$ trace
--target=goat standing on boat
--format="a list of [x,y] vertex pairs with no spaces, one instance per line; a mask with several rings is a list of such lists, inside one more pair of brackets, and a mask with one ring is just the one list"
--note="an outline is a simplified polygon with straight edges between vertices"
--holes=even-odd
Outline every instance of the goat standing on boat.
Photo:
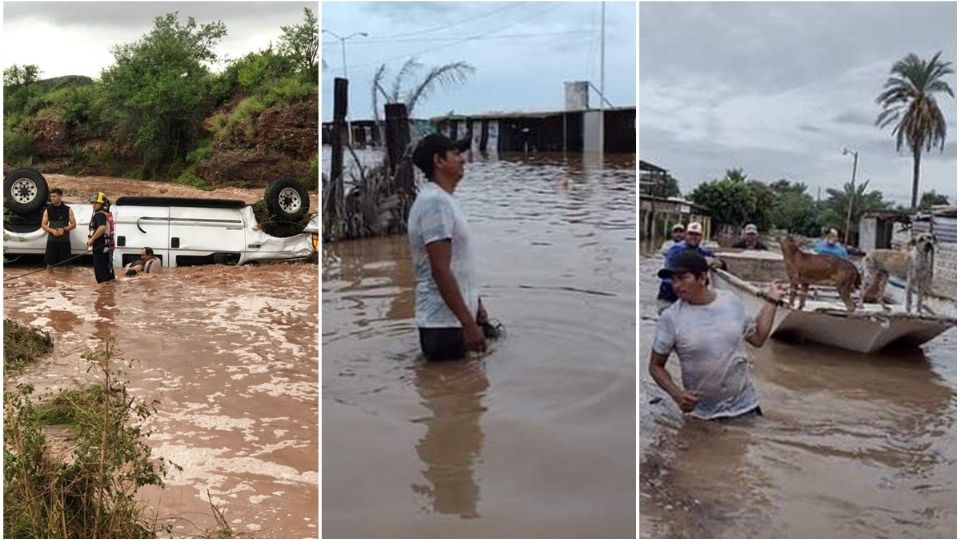
[[861,286],[861,275],[854,264],[837,256],[829,255],[810,254],[802,252],[792,237],[785,235],[779,241],[782,249],[784,262],[790,283],[789,304],[792,308],[797,293],[797,289],[802,287],[798,309],[803,310],[809,286],[822,281],[830,281],[834,283],[848,311],[854,311],[855,304],[852,298],[853,291]]

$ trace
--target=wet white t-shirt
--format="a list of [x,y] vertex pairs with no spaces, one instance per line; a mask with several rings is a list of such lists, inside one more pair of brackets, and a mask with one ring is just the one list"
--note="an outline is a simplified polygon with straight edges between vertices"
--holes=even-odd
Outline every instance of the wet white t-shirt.
[[742,303],[730,291],[716,290],[716,299],[707,305],[694,305],[680,299],[664,311],[657,322],[653,348],[656,353],[666,355],[675,349],[680,360],[683,388],[698,395],[700,399],[690,415],[702,419],[720,418],[740,415],[758,406],[757,394],[749,378],[744,339],[756,331],[756,319],[748,316]]
[[411,209],[408,219],[408,236],[416,281],[416,325],[422,328],[438,328],[461,327],[460,322],[443,300],[432,274],[428,255],[425,248],[428,243],[447,239],[451,240],[451,269],[467,307],[473,315],[478,311],[479,288],[467,221],[455,198],[433,182],[426,182],[421,188]]

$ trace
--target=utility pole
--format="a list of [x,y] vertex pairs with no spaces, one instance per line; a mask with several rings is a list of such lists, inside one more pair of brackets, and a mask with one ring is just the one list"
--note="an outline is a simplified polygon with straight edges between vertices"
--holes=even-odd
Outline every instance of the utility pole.
[[600,154],[603,155],[605,147],[604,135],[605,127],[605,2],[601,2],[601,44],[600,53],[601,57],[600,68],[600,117],[599,140],[599,146]]
[[843,154],[846,155],[852,154],[854,158],[853,163],[851,183],[851,191],[848,203],[848,211],[847,215],[844,239],[844,244],[848,245],[850,223],[852,216],[852,208],[857,189],[855,183],[858,160],[858,153],[859,152],[845,148],[843,150]]
[[[322,33],[327,33],[340,41],[341,45],[343,78],[348,81],[347,66],[345,49],[346,41],[354,37],[366,37],[369,35],[364,32],[357,32],[343,37],[327,29],[323,29]],[[350,121],[349,114],[347,111],[346,124],[347,122],[348,144],[352,147],[354,142],[352,128]]]

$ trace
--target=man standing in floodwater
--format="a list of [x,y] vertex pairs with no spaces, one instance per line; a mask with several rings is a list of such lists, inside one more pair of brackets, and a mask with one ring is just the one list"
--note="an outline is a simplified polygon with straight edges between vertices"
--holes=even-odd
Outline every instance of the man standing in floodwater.
[[86,245],[87,249],[92,249],[94,270],[97,283],[102,283],[115,279],[108,242],[110,232],[108,223],[108,219],[104,210],[104,205],[107,200],[104,192],[97,192],[90,197],[93,213],[89,225],[89,233]]
[[[673,259],[669,265],[657,273],[661,279],[670,279],[679,300],[662,312],[657,324],[649,362],[649,373],[658,385],[673,398],[682,411],[694,417],[706,420],[744,416],[762,415],[756,392],[748,376],[747,359],[744,341],[756,347],[762,347],[772,330],[777,305],[785,292],[783,283],[774,280],[766,294],[767,302],[754,318],[748,316],[742,303],[731,291],[709,289],[709,267],[705,258],[693,250],[686,250]],[[676,385],[665,366],[672,351],[678,354],[682,375],[682,387]]]
[[62,189],[54,188],[49,191],[51,204],[44,211],[41,222],[41,228],[48,233],[45,257],[45,262],[48,267],[55,266],[69,259],[71,255],[70,231],[76,228],[76,220],[72,209],[62,202]]
[[412,155],[412,162],[422,170],[428,180],[421,188],[408,216],[408,236],[416,281],[416,320],[422,352],[430,360],[456,360],[465,358],[468,351],[485,351],[486,345],[481,326],[488,318],[479,296],[479,286],[467,221],[453,194],[464,173],[464,157],[460,154],[469,148],[470,142],[467,138],[456,142],[441,134],[430,134],[419,141]]
[[[711,251],[701,246],[703,238],[703,229],[701,224],[697,222],[691,222],[686,229],[685,235],[682,242],[677,242],[668,249],[665,255],[665,265],[670,267],[677,256],[687,251],[693,251],[708,259],[710,267],[719,267],[720,263],[715,260]],[[679,299],[673,289],[670,278],[664,278],[661,282],[657,298],[657,313],[661,313]]]

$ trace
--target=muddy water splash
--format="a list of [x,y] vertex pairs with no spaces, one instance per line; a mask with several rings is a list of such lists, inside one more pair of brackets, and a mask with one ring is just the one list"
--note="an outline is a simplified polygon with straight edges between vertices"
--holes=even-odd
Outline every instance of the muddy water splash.
[[[662,257],[643,258],[640,267],[640,502],[640,537],[864,537],[952,538],[956,536],[956,334],[955,328],[916,351],[867,356],[814,345],[800,345],[771,340],[761,349],[748,348],[751,371],[765,417],[743,422],[704,422],[685,418],[647,373],[646,363],[655,328],[656,271],[662,263]],[[680,378],[675,356],[667,363],[676,381]]]
[[421,360],[414,322],[414,282],[406,237],[389,237],[325,245],[323,256],[323,534],[336,537],[633,537],[635,520],[634,219],[634,157],[600,163],[546,156],[470,163],[457,194],[475,236],[485,306],[507,327],[507,336],[484,358],[461,363],[429,364]]
[[278,264],[240,267],[214,266],[166,269],[162,273],[125,278],[97,287],[90,266],[58,268],[14,280],[9,279],[36,268],[5,267],[4,316],[50,330],[55,338],[55,353],[7,384],[29,380],[41,393],[89,379],[81,354],[96,345],[96,335],[114,335],[126,358],[137,362],[127,372],[132,393],[147,400],[159,399],[158,412],[147,427],[156,432],[147,440],[157,454],[183,467],[183,473],[172,472],[166,489],[147,491],[144,496],[161,518],[180,517],[174,535],[193,536],[215,525],[207,501],[207,489],[235,532],[254,537],[317,537],[317,420],[317,264]]

